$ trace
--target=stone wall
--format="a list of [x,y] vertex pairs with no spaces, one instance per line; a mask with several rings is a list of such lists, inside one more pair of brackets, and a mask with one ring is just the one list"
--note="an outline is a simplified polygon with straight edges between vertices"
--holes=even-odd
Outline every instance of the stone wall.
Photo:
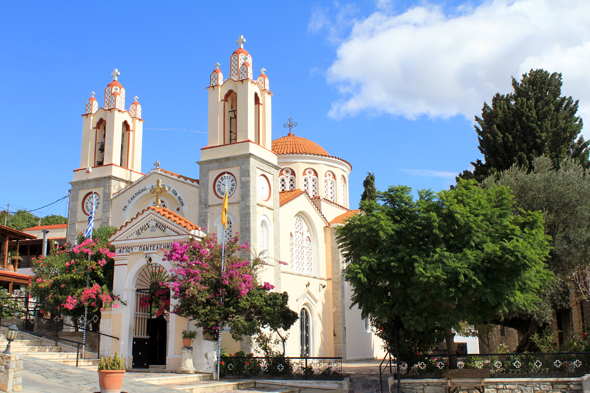
[[[496,378],[488,378],[484,380],[485,393],[535,393],[539,392],[554,393],[579,393],[583,392],[582,382],[583,376],[576,378],[508,378],[504,379]],[[402,379],[401,385],[403,393],[445,393],[446,379]],[[391,393],[397,393],[397,382],[393,377],[389,377],[389,388]],[[472,389],[468,390],[458,390],[461,392],[477,393]]]
[[22,361],[19,355],[12,355],[0,354],[0,391],[5,392],[18,392],[22,391],[22,378],[21,374],[22,370]]

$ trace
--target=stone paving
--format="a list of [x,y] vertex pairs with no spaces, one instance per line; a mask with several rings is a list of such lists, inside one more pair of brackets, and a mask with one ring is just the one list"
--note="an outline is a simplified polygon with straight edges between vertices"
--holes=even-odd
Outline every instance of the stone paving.
[[[90,393],[99,391],[97,371],[84,369],[22,355],[23,363],[23,392],[32,393]],[[351,376],[351,385],[348,393],[380,393],[379,378],[379,360],[368,360],[364,361],[348,362],[343,363],[343,372]],[[166,393],[179,393],[178,390],[168,387],[155,385],[136,380],[143,378],[155,377],[154,373],[142,373],[130,372],[125,375],[122,392],[130,392],[153,393],[157,392]],[[256,392],[269,392],[275,389],[254,388],[228,391],[225,393],[237,393],[245,391]],[[383,379],[385,392],[387,385],[387,375]],[[163,376],[172,374],[159,374]]]
[[[380,393],[379,372],[379,365],[382,360],[365,360],[367,361],[343,362],[343,372],[350,375],[351,383],[349,393]],[[383,384],[384,392],[387,392],[387,383],[388,374],[384,374],[383,379]]]
[[[30,393],[86,393],[99,392],[98,379],[97,371],[84,369],[35,358],[29,356],[23,355],[23,369],[22,373],[23,383],[23,392]],[[122,392],[130,392],[153,393],[157,392],[166,393],[179,393],[179,391],[174,389],[150,384],[144,382],[136,381],[135,378],[153,376],[153,374],[139,373],[126,373],[124,380]]]

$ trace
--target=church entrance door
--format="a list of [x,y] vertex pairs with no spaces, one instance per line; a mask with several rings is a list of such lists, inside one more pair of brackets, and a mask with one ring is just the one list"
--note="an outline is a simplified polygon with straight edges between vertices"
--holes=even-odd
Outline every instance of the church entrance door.
[[166,270],[159,264],[148,264],[143,270],[138,279],[136,288],[135,305],[133,347],[132,351],[133,357],[133,368],[147,368],[151,365],[166,365],[167,323],[163,311],[168,312],[169,304],[169,290],[162,287],[160,283],[166,280],[167,274]]

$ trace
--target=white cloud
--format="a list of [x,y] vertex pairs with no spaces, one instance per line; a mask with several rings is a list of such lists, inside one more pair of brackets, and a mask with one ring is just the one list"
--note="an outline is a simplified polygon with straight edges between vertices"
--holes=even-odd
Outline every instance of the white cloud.
[[403,169],[401,171],[410,175],[424,177],[431,177],[449,179],[454,180],[457,175],[458,177],[458,172],[449,172],[443,171],[425,170]]
[[[350,35],[338,47],[337,58],[328,71],[327,78],[341,93],[341,99],[333,103],[330,115],[337,118],[365,111],[398,115],[412,119],[422,115],[444,118],[461,114],[471,120],[480,113],[484,101],[490,102],[495,92],[507,93],[511,91],[511,75],[520,80],[522,74],[533,68],[543,68],[551,72],[562,72],[564,83],[562,93],[580,100],[580,115],[590,120],[590,76],[586,70],[590,60],[590,0],[492,0],[475,7],[468,3],[447,11],[437,6],[428,4],[411,8],[400,14],[392,15],[379,6],[377,11],[364,19],[355,18]],[[321,29],[331,30],[329,19],[324,12]]]

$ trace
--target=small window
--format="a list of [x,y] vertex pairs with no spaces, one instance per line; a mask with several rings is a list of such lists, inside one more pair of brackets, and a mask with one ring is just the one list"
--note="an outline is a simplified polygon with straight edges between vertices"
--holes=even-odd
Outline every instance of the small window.
[[370,318],[364,318],[364,332],[370,333],[371,331],[372,333],[372,328]]

